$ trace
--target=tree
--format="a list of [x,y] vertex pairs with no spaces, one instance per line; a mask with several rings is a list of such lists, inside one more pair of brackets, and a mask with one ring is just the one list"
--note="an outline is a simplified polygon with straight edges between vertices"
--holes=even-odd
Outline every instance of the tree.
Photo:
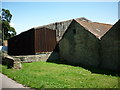
[[[2,26],[1,15],[0,18],[0,47],[2,44]],[[0,12],[1,14],[1,10]]]
[[3,33],[2,39],[5,40],[6,40],[16,35],[16,32],[14,28],[10,26],[10,22],[12,17],[12,15],[9,10],[3,9],[2,10],[2,17],[0,17],[0,19],[2,22],[2,35]]
[[10,23],[12,16],[12,15],[9,10],[2,9],[2,21],[8,21]]

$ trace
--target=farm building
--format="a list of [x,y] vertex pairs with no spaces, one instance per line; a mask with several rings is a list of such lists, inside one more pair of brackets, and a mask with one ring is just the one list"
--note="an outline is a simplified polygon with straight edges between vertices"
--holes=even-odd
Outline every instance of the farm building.
[[[16,36],[8,40],[8,45],[9,43],[8,50],[8,54],[11,55],[31,55],[36,54],[42,52],[50,52],[54,49],[53,48],[55,48],[56,43],[60,41],[64,33],[72,21],[73,20],[66,20],[68,21],[58,22],[42,26],[36,27],[33,28]],[[45,33],[46,32],[49,32],[46,34],[50,33],[50,36],[43,34],[42,34],[43,32]],[[48,29],[47,31],[46,29],[45,32],[43,31],[45,30],[41,30],[44,28]],[[41,43],[46,43],[46,45],[45,46]],[[56,33],[53,35],[52,37],[52,33]],[[49,42],[52,42],[52,44],[49,44]],[[78,18],[81,19],[86,19],[84,18]],[[51,48],[53,49],[47,50],[50,48]],[[40,33],[37,32],[41,32],[41,34],[40,36]],[[35,44],[35,45],[33,44],[34,42]],[[54,41],[53,39],[54,36]],[[42,39],[43,41],[40,40]],[[46,49],[47,47],[48,49]],[[41,45],[38,45],[39,44]]]
[[113,70],[116,70],[120,72],[120,61],[119,57],[120,47],[120,36],[119,38],[120,32],[120,20],[115,24],[114,24],[112,28],[101,38],[101,68],[105,69],[103,68],[105,68]]
[[[54,30],[56,30],[56,39],[58,43],[61,39],[64,33],[67,29],[68,27],[71,23],[73,19],[71,19],[66,21],[57,22],[50,24],[42,26],[36,27],[34,28],[38,29],[42,27],[48,28]],[[76,20],[82,20],[91,21],[83,17],[79,18],[76,18]]]
[[59,43],[59,55],[61,59],[62,62],[73,65],[79,65],[90,66],[105,69],[116,71],[120,70],[119,69],[118,67],[120,62],[118,59],[118,50],[120,39],[119,37],[118,39],[118,34],[120,34],[119,28],[118,26],[120,25],[120,21],[118,21],[112,28],[112,25],[108,24],[106,24],[94,22],[83,20],[73,20],[66,31],[65,32],[60,42]]
[[93,22],[85,18],[78,18],[76,19],[72,19],[67,21],[52,23],[52,24],[36,27],[35,27],[12,38],[8,40],[8,53],[11,55],[29,55],[38,54],[44,52],[52,52],[57,46],[57,51],[56,51],[51,54],[49,59],[53,60],[53,58],[57,59],[60,58],[60,62],[61,61],[68,64],[74,65],[78,65],[91,66],[106,69],[117,71],[118,71],[118,66],[120,62],[119,63],[118,56],[118,50],[120,39],[118,38],[119,30],[120,28],[118,27],[120,23],[120,21],[119,21],[114,25],[107,24],[95,22]]
[[11,55],[33,55],[45,52],[49,52],[53,51],[53,50],[55,47],[57,42],[56,41],[56,32],[57,31],[46,28],[41,28],[37,29],[33,28],[20,34],[8,40],[8,54]]
[[63,61],[69,64],[77,65],[81,65],[80,64],[82,65],[91,66],[97,67],[99,65],[99,61],[100,45],[99,39],[112,27],[111,25],[99,23],[89,21],[81,20],[73,20],[72,22],[64,34],[63,37],[59,43],[59,48],[60,56],[61,60],[65,60]]

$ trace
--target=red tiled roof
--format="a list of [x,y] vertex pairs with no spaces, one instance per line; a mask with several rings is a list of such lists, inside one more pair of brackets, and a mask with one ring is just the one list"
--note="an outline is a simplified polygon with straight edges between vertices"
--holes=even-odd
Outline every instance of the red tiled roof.
[[78,18],[74,20],[76,20],[76,21],[90,32],[96,36],[96,37],[100,39],[108,30],[109,32],[109,29],[113,26],[109,24],[100,23],[96,22],[92,22],[88,20],[80,19]]

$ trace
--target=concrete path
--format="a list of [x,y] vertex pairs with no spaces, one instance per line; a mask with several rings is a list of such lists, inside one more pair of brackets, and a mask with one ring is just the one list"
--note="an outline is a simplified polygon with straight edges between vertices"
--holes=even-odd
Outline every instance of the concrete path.
[[[24,87],[22,84],[20,84],[14,81],[15,81],[0,73],[0,90],[1,90],[1,88],[28,88],[28,87]],[[24,89],[21,89],[24,90]],[[31,89],[29,88],[29,89]],[[28,90],[28,89],[27,90]]]

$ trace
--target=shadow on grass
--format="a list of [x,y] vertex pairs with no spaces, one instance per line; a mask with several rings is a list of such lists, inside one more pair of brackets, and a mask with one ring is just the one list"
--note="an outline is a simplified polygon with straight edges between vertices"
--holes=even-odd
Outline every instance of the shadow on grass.
[[92,72],[92,73],[101,74],[109,75],[114,76],[119,76],[120,78],[120,72],[118,71],[114,72],[116,71],[107,70],[99,68],[97,68],[89,66],[79,65],[69,64],[68,62],[62,61],[60,60],[58,52],[59,52],[58,49],[55,49],[48,59],[47,62],[50,62],[54,63],[68,65],[75,66],[79,67],[78,66],[88,70]]
[[60,64],[68,65],[78,67],[78,66],[88,70],[92,73],[101,74],[109,75],[114,76],[119,76],[120,78],[120,72],[115,71],[117,72],[113,71],[107,70],[102,69],[89,66],[79,65],[74,65],[62,62],[58,61],[59,60],[55,61],[49,60],[46,62],[50,62]]
[[118,86],[120,89],[120,72],[115,71],[117,72],[114,71],[106,70],[98,68],[87,66],[81,65],[77,65],[69,64],[66,62],[60,61],[60,59],[55,58],[57,59],[52,59],[53,56],[54,58],[55,53],[54,55],[50,57],[47,61],[48,62],[50,62],[58,64],[71,65],[69,66],[81,67],[85,69],[86,69],[92,73],[99,74],[101,74],[115,76],[119,77],[118,80]]

